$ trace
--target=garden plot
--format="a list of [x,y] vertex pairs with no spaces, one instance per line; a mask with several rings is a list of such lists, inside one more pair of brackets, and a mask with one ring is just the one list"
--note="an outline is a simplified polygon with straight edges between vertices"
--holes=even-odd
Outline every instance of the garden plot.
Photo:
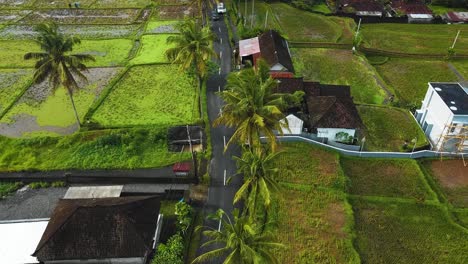
[[178,71],[178,66],[174,65],[153,65],[149,66],[136,66],[131,68],[123,78],[115,86],[107,98],[97,110],[92,117],[93,121],[97,122],[104,126],[159,125],[175,125],[190,124],[194,122],[199,116],[197,109],[196,82],[185,74]]
[[349,204],[345,201],[344,186],[344,177],[340,169],[339,157],[337,153],[330,152],[319,147],[304,143],[283,143],[280,150],[285,152],[277,157],[277,167],[281,169],[277,179],[281,184],[280,196],[273,196],[270,220],[275,224],[267,229],[277,236],[277,240],[287,246],[284,250],[279,250],[274,253],[278,258],[280,263],[357,263],[358,256],[353,248],[349,231],[349,225],[353,220],[350,214]]
[[364,201],[357,198],[353,203],[357,237],[355,242],[356,248],[360,254],[362,263],[393,263],[397,264],[404,263],[465,263],[468,258],[468,246],[467,242],[468,232],[455,224],[448,218],[445,210],[439,206],[423,204],[376,201]]
[[99,1],[95,1],[94,5],[91,7],[96,8],[140,8],[148,6],[152,4],[152,0],[124,0],[126,1],[118,0],[97,0]]
[[379,85],[377,81],[377,74],[371,66],[366,64],[363,58],[353,55],[351,51],[345,50],[300,48],[292,50],[292,57],[297,75],[303,75],[305,80],[319,81],[324,84],[351,85],[351,93],[355,102],[375,104],[381,104],[386,96],[385,92]]
[[23,8],[32,6],[32,4],[37,0],[0,0],[0,8]]
[[175,24],[179,23],[177,22],[179,21],[149,21],[147,25],[145,33],[150,34],[157,34],[174,33],[178,33],[178,32],[175,28]]
[[190,4],[190,0],[157,0],[157,2],[161,5],[181,5]]
[[[364,40],[363,45],[367,47],[398,52],[429,54],[447,54],[447,50],[452,44],[458,30],[461,30],[460,36],[466,36],[468,33],[468,27],[461,25],[431,24],[379,24],[366,24],[362,25],[362,36]],[[468,54],[468,38],[458,38],[457,43],[455,47],[455,51],[460,54]]]
[[166,5],[166,6],[162,5],[164,6],[159,6],[157,10],[157,15],[159,19],[166,20],[178,20],[183,19],[186,17],[194,17],[199,15],[199,12],[196,6],[190,5],[178,5],[170,6]]
[[21,93],[27,86],[30,82],[32,78],[32,70],[18,69],[0,69],[0,114],[2,114],[6,107],[13,103],[14,99],[21,94]]
[[435,199],[435,194],[431,191],[429,186],[425,181],[424,176],[416,161],[412,160],[394,159],[368,159],[346,158],[342,157],[341,162],[345,175],[349,178],[348,189],[349,193],[356,195],[369,196],[376,196],[397,197],[412,198],[421,201]]
[[166,40],[171,35],[165,34],[160,34],[156,35],[145,35],[141,38],[141,42],[142,46],[139,51],[136,57],[130,61],[133,64],[138,64],[159,63],[164,63],[168,61],[165,55],[166,50],[172,46],[166,44]]
[[35,24],[53,21],[58,24],[130,24],[136,20],[140,13],[140,9],[56,9],[54,10],[38,10],[31,13],[21,20],[20,22],[24,24]]
[[74,4],[75,2],[79,3],[79,7],[82,8],[88,8],[97,0],[36,0],[35,4],[34,2],[34,7],[43,8],[48,8],[52,9],[61,8],[69,8],[69,4],[72,4],[72,8],[75,8]]
[[12,22],[15,22],[19,20],[28,14],[31,11],[25,10],[0,10],[0,24],[4,24]]
[[392,87],[401,106],[412,108],[420,106],[423,99],[427,91],[428,83],[432,81],[443,82],[458,81],[457,77],[450,69],[446,61],[423,60],[413,59],[404,59],[390,58],[388,61],[381,65],[374,65],[375,68],[386,82],[388,84]]
[[444,161],[437,160],[423,161],[423,165],[427,168],[431,175],[436,181],[440,187],[449,202],[456,207],[468,208],[468,167],[465,167],[462,160],[442,160]]
[[421,147],[429,144],[422,130],[410,113],[405,110],[396,108],[362,105],[356,105],[361,118],[366,128],[364,132],[366,139],[364,149],[371,151],[411,151],[413,146],[412,140],[416,138],[417,140],[416,147]]
[[[54,94],[47,81],[40,84],[32,86],[28,90],[8,113],[4,116],[0,122],[0,134],[15,137],[19,137],[36,133],[45,133],[50,132],[58,134],[69,134],[75,131],[77,127],[75,118],[69,97],[65,88],[59,87]],[[119,68],[94,68],[85,73],[88,79],[88,84],[80,82],[80,87],[84,87],[74,95],[74,98],[78,113],[81,118],[86,114],[90,106],[98,97],[102,90],[119,71]]]
[[[97,61],[84,63],[89,67],[108,66],[122,65],[125,63],[134,41],[127,39],[107,39],[105,40],[84,40],[74,48],[74,53],[80,53],[93,55]],[[10,40],[6,41],[0,41],[0,67],[8,68],[27,67],[34,67],[34,60],[24,60],[24,55],[28,52],[36,52],[40,51],[37,43],[31,40]]]
[[[133,24],[131,25],[60,25],[58,30],[62,33],[66,35],[78,37],[81,39],[99,39],[122,38],[127,38],[133,36],[137,30],[141,26],[137,24]],[[0,30],[0,39],[32,39],[36,37],[37,33],[32,25],[10,25]]]

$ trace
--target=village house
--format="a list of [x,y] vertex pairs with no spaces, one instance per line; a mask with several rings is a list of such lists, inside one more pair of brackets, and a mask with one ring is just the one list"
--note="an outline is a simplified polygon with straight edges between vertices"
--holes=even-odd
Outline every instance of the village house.
[[427,92],[420,109],[416,110],[415,115],[416,119],[431,142],[434,150],[440,151],[463,152],[468,152],[468,87],[458,83],[444,83],[430,82]]
[[279,78],[278,83],[277,92],[284,93],[293,93],[296,91],[304,91],[305,94],[302,107],[289,109],[288,113],[293,115],[297,118],[304,121],[302,124],[289,115],[288,122],[293,121],[291,132],[292,131],[298,132],[298,124],[303,126],[302,130],[315,134],[321,138],[325,138],[330,141],[350,143],[356,136],[358,131],[364,128],[362,121],[352,99],[349,86],[337,85],[327,85],[314,82],[303,81],[303,78]]
[[447,23],[468,23],[468,12],[449,12],[441,16]]
[[241,64],[244,65],[250,64],[255,66],[258,59],[263,58],[270,67],[270,74],[274,77],[294,77],[294,70],[288,43],[279,33],[273,30],[270,30],[257,37],[248,39],[240,40],[239,43],[239,59]]
[[132,196],[128,197],[120,197],[89,199],[61,199],[57,205],[42,236],[33,255],[44,264],[55,263],[69,264],[76,263],[125,263],[142,264],[147,262],[155,248],[162,221],[159,212],[161,199],[157,196]]

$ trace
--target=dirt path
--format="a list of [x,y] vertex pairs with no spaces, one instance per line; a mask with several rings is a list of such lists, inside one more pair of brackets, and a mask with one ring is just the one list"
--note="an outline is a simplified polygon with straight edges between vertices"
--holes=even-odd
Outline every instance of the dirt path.
[[463,82],[466,81],[466,80],[461,73],[457,70],[455,66],[449,62],[448,65],[449,69],[456,75],[459,80],[459,81]]

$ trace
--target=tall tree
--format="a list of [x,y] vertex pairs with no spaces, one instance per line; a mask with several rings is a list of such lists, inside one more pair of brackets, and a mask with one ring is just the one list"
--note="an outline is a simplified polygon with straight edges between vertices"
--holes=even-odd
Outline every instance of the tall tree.
[[247,211],[249,216],[252,220],[256,220],[257,214],[257,209],[263,207],[266,212],[269,208],[271,201],[271,197],[273,193],[278,193],[280,188],[276,180],[276,177],[279,171],[274,162],[280,152],[273,153],[273,152],[268,153],[259,147],[254,149],[245,149],[241,157],[235,157],[237,163],[238,173],[244,176],[244,182],[235,195],[234,199],[234,203],[244,200]]
[[201,263],[214,258],[222,258],[226,256],[223,262],[225,264],[234,264],[243,263],[248,264],[273,263],[271,264],[279,263],[275,256],[272,254],[272,250],[284,248],[282,244],[274,242],[273,236],[267,232],[261,233],[245,216],[239,216],[239,212],[236,208],[233,213],[233,220],[220,208],[216,215],[211,217],[216,220],[221,221],[222,230],[208,230],[203,232],[204,235],[212,239],[201,246],[204,247],[211,245],[221,245],[221,247],[203,254],[196,258],[192,263]]
[[223,124],[229,127],[237,128],[229,141],[228,146],[234,141],[238,141],[242,144],[247,144],[252,148],[261,146],[260,136],[264,134],[274,151],[276,147],[276,141],[275,130],[282,134],[282,128],[288,128],[287,123],[279,121],[285,118],[283,112],[291,101],[299,101],[302,97],[303,93],[295,93],[294,95],[274,93],[274,89],[279,83],[269,75],[269,67],[261,59],[256,68],[252,67],[244,69],[238,72],[231,73],[227,79],[226,89],[220,93],[221,98],[224,100],[225,104],[222,109],[222,114],[214,122],[215,126]]
[[166,56],[171,62],[180,64],[180,70],[185,71],[193,69],[198,77],[198,84],[200,103],[200,112],[202,115],[201,106],[201,89],[203,81],[207,76],[208,72],[208,64],[211,58],[216,55],[210,43],[216,38],[208,27],[201,27],[194,19],[190,19],[176,25],[176,29],[180,32],[180,34],[168,37],[166,42],[169,44],[173,44],[175,46],[166,50]]
[[24,55],[24,59],[28,60],[32,59],[37,60],[35,64],[35,70],[33,78],[33,83],[40,83],[48,79],[49,83],[54,91],[61,85],[66,89],[70,98],[78,126],[82,126],[80,120],[73,97],[74,92],[77,92],[80,88],[77,82],[77,78],[83,81],[87,81],[86,77],[82,72],[88,71],[84,62],[89,61],[94,61],[94,57],[87,54],[71,54],[74,45],[80,43],[80,39],[73,37],[67,37],[58,32],[58,25],[53,24],[39,24],[35,29],[39,34],[36,41],[40,46],[42,52],[29,52]]

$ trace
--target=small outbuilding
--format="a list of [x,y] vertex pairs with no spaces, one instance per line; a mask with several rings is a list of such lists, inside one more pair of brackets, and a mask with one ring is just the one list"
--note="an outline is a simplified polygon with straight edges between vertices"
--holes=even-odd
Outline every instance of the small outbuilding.
[[451,23],[468,23],[468,12],[449,12],[442,16],[442,17],[446,22]]
[[[287,120],[287,124],[289,129],[283,128],[282,131],[284,135],[290,134],[294,134],[297,135],[302,133],[303,129],[303,125],[304,121],[292,114],[289,114],[285,119]],[[284,123],[285,121],[283,118],[282,122]]]

